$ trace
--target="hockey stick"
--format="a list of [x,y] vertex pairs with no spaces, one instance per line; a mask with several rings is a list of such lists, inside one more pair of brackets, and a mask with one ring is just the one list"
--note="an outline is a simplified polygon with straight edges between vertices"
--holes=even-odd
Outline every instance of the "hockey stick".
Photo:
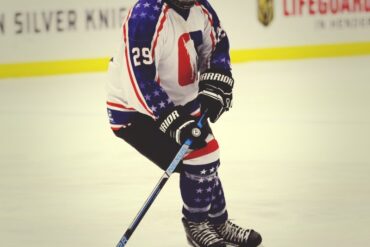
[[[186,140],[165,172],[162,176],[152,192],[137,215],[116,246],[117,247],[124,247],[140,222],[158,195],[161,190],[164,186],[170,177],[189,149],[193,141],[190,138]],[[198,121],[197,126],[200,130],[202,128],[205,120],[206,120],[206,116],[207,110],[206,110]]]

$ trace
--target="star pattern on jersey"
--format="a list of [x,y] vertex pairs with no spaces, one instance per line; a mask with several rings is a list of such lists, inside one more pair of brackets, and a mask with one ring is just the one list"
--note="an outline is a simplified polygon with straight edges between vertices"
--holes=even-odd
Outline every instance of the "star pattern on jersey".
[[228,55],[220,55],[218,56],[213,58],[212,63],[214,66],[224,68],[226,69],[231,67],[231,64],[230,59]]
[[217,42],[216,40],[217,45],[216,50],[221,51],[221,52],[216,52],[213,57],[211,62],[214,67],[222,69],[229,70],[231,67],[230,56],[228,52],[222,52],[228,50],[229,44],[226,33],[221,27],[217,27],[216,29],[217,33],[216,38],[217,36]]
[[156,14],[158,17],[158,13],[161,11],[161,6],[162,0],[158,0],[156,3],[150,2],[152,3],[147,2],[141,3],[143,2],[138,2],[134,7],[135,12],[131,15],[131,19],[149,19],[153,21],[156,20]]
[[152,110],[153,114],[157,116],[160,112],[168,107],[173,107],[173,103],[165,92],[158,84],[151,82],[140,82],[139,85],[141,91],[146,102],[150,108]]
[[[156,72],[155,63],[144,63],[134,64],[133,69],[135,78],[140,92],[137,96],[140,97],[140,100],[145,109],[151,114],[152,114],[157,118],[165,111],[173,107],[174,105],[172,101],[156,79]],[[163,0],[139,0],[133,8],[130,18],[129,23],[131,38],[129,41],[131,46],[145,47],[151,50],[151,43],[146,41],[148,37],[152,37],[155,33],[157,27],[157,23],[162,12],[162,8],[164,4]],[[130,60],[135,61],[135,57]]]

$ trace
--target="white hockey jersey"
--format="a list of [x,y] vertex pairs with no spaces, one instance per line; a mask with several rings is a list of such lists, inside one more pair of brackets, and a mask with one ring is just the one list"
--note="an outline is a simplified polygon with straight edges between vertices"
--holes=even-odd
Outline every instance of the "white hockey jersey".
[[129,124],[136,114],[140,113],[156,118],[176,105],[189,105],[191,111],[199,110],[199,105],[196,101],[198,90],[198,80],[199,74],[209,68],[213,68],[230,71],[229,41],[214,10],[206,0],[200,0],[189,10],[178,10],[165,0],[139,0],[128,13],[122,28],[122,37],[118,52],[112,59],[109,65],[109,74],[110,78],[107,85],[108,96],[107,100],[108,112],[112,129],[117,130]]

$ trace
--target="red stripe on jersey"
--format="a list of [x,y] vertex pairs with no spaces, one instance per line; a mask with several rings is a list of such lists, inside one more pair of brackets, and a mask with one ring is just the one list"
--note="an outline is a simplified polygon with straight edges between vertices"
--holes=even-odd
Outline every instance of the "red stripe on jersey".
[[190,53],[187,47],[187,43],[191,40],[190,34],[188,33],[183,33],[185,34],[181,35],[178,41],[178,83],[182,86],[186,86],[193,83],[196,79],[197,74],[194,67],[191,62],[191,60]]
[[155,52],[155,48],[156,48],[160,32],[161,32],[164,26],[164,24],[167,19],[167,13],[169,9],[169,7],[166,3],[164,6],[163,15],[162,19],[160,20],[160,24],[155,34],[155,39],[152,46],[152,58],[154,59]]
[[[135,82],[131,66],[131,62],[129,58],[129,54],[128,49],[129,44],[127,41],[127,28],[129,21],[129,17],[128,18],[123,28],[124,37],[125,49],[125,56],[127,68],[129,74],[130,80],[137,98],[146,111],[152,116],[153,116],[153,114],[151,110],[148,107],[145,102],[140,95],[139,91]],[[132,15],[131,14],[131,9],[128,15],[128,16]]]
[[208,142],[206,147],[190,152],[189,154],[184,157],[184,160],[188,160],[200,157],[211,153],[219,149],[219,147],[218,143],[216,139],[214,139],[209,142]]
[[[212,28],[212,30],[217,31],[213,29],[213,25],[214,23],[211,15],[208,11],[204,6],[197,2],[196,1],[196,5],[200,7],[205,15],[207,16]],[[214,49],[216,42],[215,40],[216,40],[214,35],[212,31],[211,30],[211,35],[210,33],[212,44],[212,46]]]
[[110,106],[120,108],[126,110],[135,110],[134,108],[123,106],[125,105],[120,104],[107,101],[107,105]]

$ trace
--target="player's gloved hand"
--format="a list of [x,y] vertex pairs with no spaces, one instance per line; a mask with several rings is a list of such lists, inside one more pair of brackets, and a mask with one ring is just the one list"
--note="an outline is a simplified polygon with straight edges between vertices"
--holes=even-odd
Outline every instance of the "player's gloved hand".
[[208,109],[208,113],[207,114],[210,119],[212,123],[215,123],[224,112],[229,110],[232,106],[232,91],[234,83],[232,76],[230,71],[209,69],[200,75],[199,88],[198,99],[201,105],[201,110]]
[[194,149],[198,149],[206,146],[207,144],[205,140],[209,133],[208,128],[199,129],[197,125],[197,118],[185,113],[182,106],[176,106],[175,108],[159,117],[156,122],[158,123],[158,128],[165,134],[172,138],[181,145],[189,138],[193,140],[192,144],[190,148]]

